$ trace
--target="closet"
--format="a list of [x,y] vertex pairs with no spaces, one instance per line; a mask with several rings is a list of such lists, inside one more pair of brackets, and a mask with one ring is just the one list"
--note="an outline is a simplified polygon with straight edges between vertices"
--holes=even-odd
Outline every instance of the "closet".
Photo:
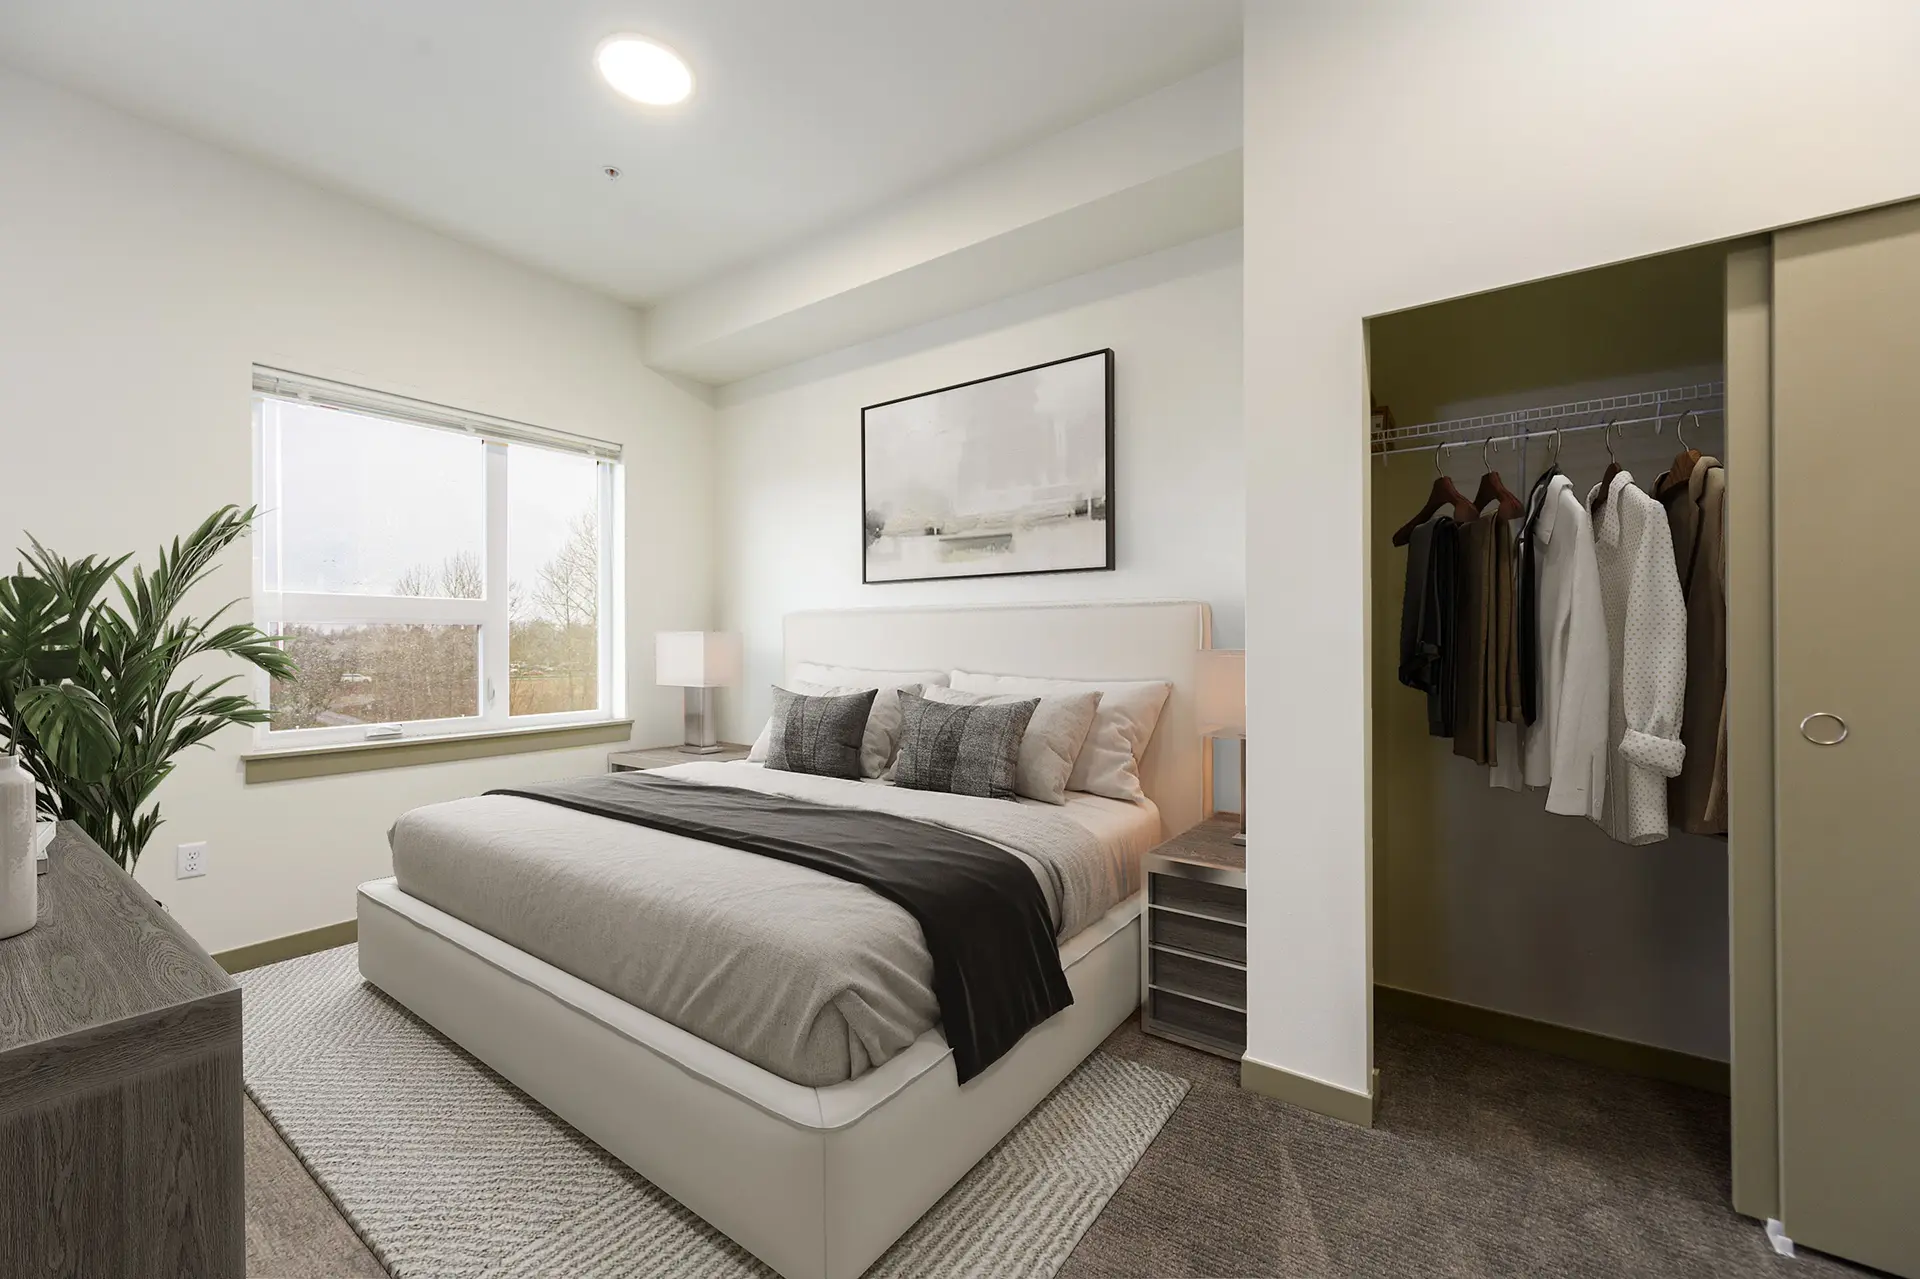
[[1920,681],[1908,656],[1920,585],[1898,535],[1896,486],[1920,470],[1920,437],[1896,411],[1920,377],[1920,204],[1632,262],[1369,320],[1371,443],[1373,962],[1377,1006],[1731,1094],[1733,1206],[1806,1244],[1904,1275],[1920,1272],[1920,1092],[1911,1083],[1920,1029]]

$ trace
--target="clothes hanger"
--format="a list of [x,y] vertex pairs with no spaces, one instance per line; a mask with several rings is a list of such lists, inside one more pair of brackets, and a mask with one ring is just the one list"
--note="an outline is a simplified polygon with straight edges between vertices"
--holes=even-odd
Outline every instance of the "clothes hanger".
[[1614,479],[1623,469],[1614,450],[1613,436],[1616,419],[1608,419],[1603,430],[1603,437],[1610,462],[1603,475],[1598,492],[1594,498],[1591,507],[1592,514],[1597,518],[1604,507]]
[[1523,513],[1525,507],[1504,484],[1498,472],[1492,469],[1490,453],[1494,437],[1490,435],[1483,443],[1482,459],[1485,470],[1474,500],[1476,510],[1482,509],[1490,502],[1498,500],[1498,513],[1500,517],[1511,519]]
[[1689,416],[1698,416],[1689,408],[1682,413],[1676,424],[1676,434],[1682,448],[1667,473],[1664,483],[1676,485],[1686,483],[1702,456],[1701,451],[1690,447],[1684,436],[1684,423]]
[[1540,478],[1534,481],[1534,488],[1539,488],[1560,472],[1559,465],[1559,422],[1553,422],[1553,435],[1548,441],[1548,470],[1540,472]]
[[1529,487],[1529,511],[1533,497],[1546,487],[1554,476],[1562,473],[1559,466],[1561,439],[1561,426],[1557,422],[1550,435],[1546,465],[1540,474]]
[[1459,491],[1450,477],[1444,473],[1442,463],[1445,451],[1451,444],[1440,444],[1434,453],[1435,478],[1426,503],[1419,513],[1393,534],[1391,544],[1398,547],[1407,545],[1414,530],[1446,506],[1453,506],[1452,517],[1458,522],[1468,522],[1477,518],[1479,512]]

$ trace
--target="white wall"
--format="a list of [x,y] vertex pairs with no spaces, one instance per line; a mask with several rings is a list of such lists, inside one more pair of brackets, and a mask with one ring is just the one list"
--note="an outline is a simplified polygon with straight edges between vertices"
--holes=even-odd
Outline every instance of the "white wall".
[[1437,0],[1393,5],[1321,0],[1249,0],[1245,41],[1247,548],[1261,570],[1248,581],[1250,789],[1269,798],[1250,814],[1250,1058],[1358,1092],[1369,1087],[1366,486],[1364,316],[1568,271],[1920,194],[1920,89],[1910,71],[1920,56],[1920,9],[1899,0],[1848,0],[1815,7],[1789,0],[1540,4],[1527,0]]
[[[64,553],[151,551],[224,503],[250,500],[250,364],[267,363],[622,442],[627,450],[629,704],[642,742],[674,741],[679,731],[679,692],[652,686],[650,632],[711,622],[711,409],[641,365],[636,315],[620,305],[24,77],[0,71],[0,520],[0,549],[11,549],[28,530]],[[168,820],[141,865],[140,878],[208,948],[217,950],[352,917],[355,884],[390,872],[385,830],[403,809],[509,781],[603,769],[604,747],[272,785],[243,786],[238,759],[251,737],[240,728],[185,756],[159,795]],[[245,552],[230,555],[199,599],[204,608],[249,591]],[[211,872],[202,880],[172,880],[174,843],[209,840]]]
[[[768,714],[768,686],[781,675],[781,618],[794,609],[942,603],[1196,597],[1212,605],[1216,645],[1241,643],[1244,578],[1241,442],[1240,241],[1235,231],[1144,257],[890,338],[731,386],[722,392],[718,457],[723,622],[744,632],[748,670],[742,690],[723,699],[726,733],[747,741]],[[861,584],[861,406],[1107,346],[1115,350],[1117,572],[869,585]]]

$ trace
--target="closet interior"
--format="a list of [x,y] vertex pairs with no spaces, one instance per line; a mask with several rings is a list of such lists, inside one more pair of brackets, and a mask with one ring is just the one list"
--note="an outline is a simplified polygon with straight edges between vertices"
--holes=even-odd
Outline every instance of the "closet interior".
[[1379,317],[1369,321],[1368,354],[1373,409],[1371,479],[1374,939],[1375,1007],[1725,1091],[1729,1054],[1723,503],[1740,481],[1725,438],[1725,247],[1706,247]]

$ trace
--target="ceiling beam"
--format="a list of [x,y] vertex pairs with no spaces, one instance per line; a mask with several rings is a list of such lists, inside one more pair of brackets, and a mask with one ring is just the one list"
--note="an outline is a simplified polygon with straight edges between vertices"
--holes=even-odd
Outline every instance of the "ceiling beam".
[[998,158],[789,251],[666,299],[645,314],[644,355],[652,367],[716,385],[730,382],[1241,224],[1241,105],[1239,64],[1236,60],[1210,69]]

